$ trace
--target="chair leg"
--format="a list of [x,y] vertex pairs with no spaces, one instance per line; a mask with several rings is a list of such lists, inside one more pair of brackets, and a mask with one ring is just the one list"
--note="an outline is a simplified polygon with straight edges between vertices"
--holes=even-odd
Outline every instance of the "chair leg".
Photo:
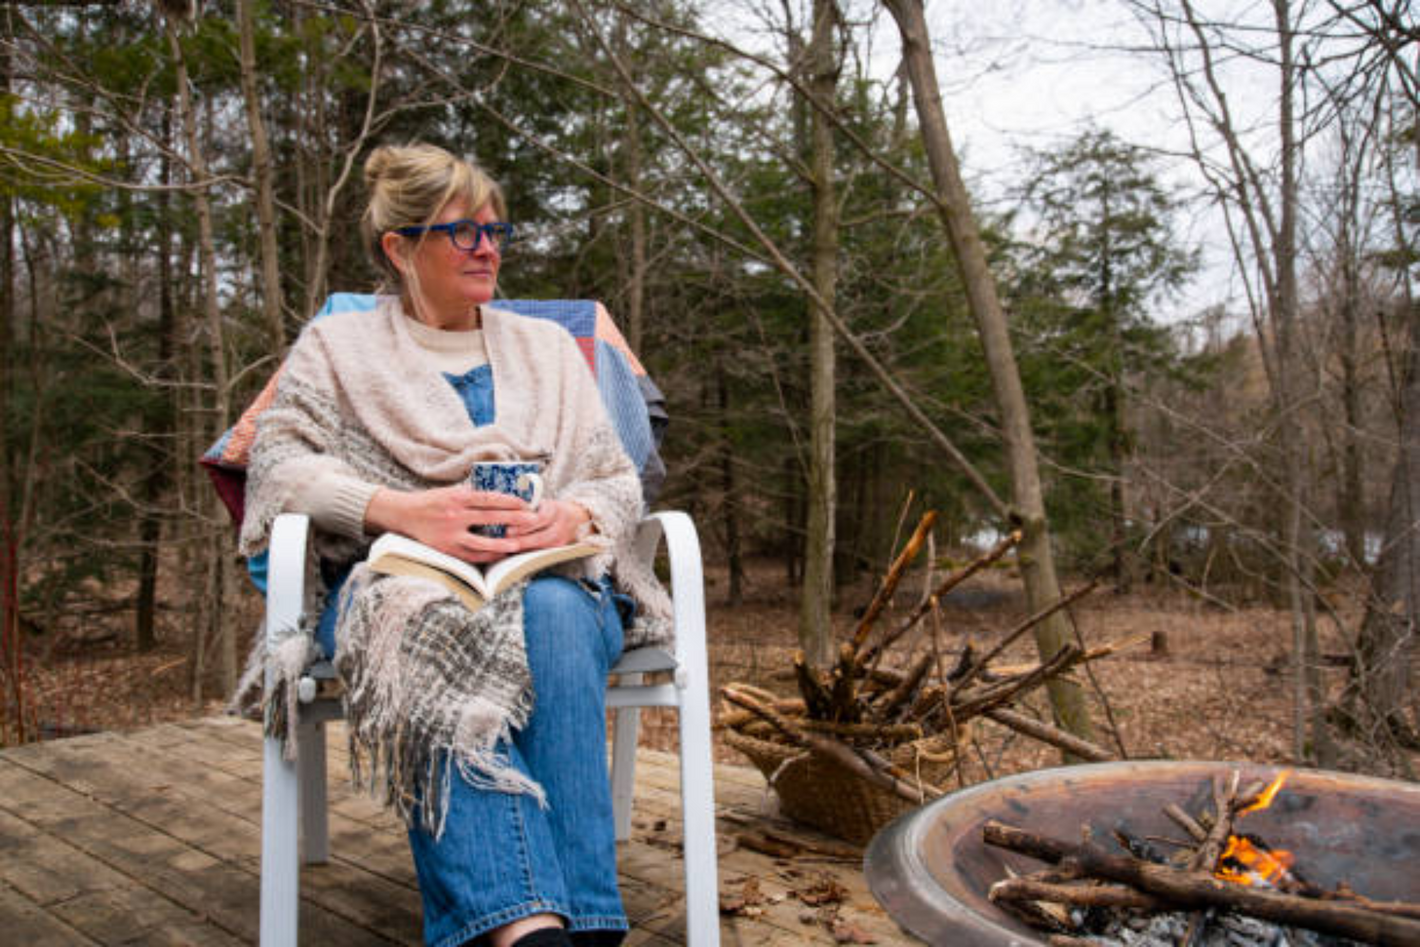
[[299,751],[298,763],[300,794],[300,819],[301,859],[304,864],[325,864],[329,859],[329,833],[328,828],[326,735],[324,721],[303,721],[299,723],[298,747]]
[[703,668],[688,682],[679,710],[680,766],[688,947],[718,947],[720,938],[711,727],[707,682]]
[[[637,748],[639,739],[640,708],[619,708],[615,713],[613,730],[612,770],[611,777],[614,812],[615,839],[619,842],[630,838]],[[623,686],[641,685],[643,674],[623,674],[620,681]]]
[[297,766],[282,757],[282,740],[268,736],[264,744],[261,878],[259,927],[261,947],[293,947],[297,944],[299,889],[299,791]]

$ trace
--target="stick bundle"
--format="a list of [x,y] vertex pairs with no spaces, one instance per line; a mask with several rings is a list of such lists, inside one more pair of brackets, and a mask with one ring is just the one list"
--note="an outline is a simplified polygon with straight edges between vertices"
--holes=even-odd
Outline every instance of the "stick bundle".
[[1022,621],[991,649],[979,653],[968,644],[955,668],[942,668],[935,652],[918,654],[897,671],[881,666],[889,648],[907,638],[950,590],[1002,558],[1022,540],[1020,531],[1012,532],[988,551],[947,575],[900,623],[880,633],[874,630],[908,569],[928,541],[936,513],[926,513],[888,570],[849,640],[843,643],[831,668],[812,668],[800,652],[793,660],[793,676],[800,697],[789,701],[744,684],[730,684],[720,691],[728,707],[721,723],[740,735],[778,743],[834,763],[915,804],[942,794],[942,787],[889,762],[890,750],[911,743],[954,748],[970,720],[982,715],[1013,730],[1091,760],[1115,759],[1111,752],[1012,709],[1021,697],[1082,663],[1112,653],[1113,647],[1086,652],[1070,644],[1044,662],[1020,668],[993,668],[991,661],[1043,620],[1094,590],[1092,582]]

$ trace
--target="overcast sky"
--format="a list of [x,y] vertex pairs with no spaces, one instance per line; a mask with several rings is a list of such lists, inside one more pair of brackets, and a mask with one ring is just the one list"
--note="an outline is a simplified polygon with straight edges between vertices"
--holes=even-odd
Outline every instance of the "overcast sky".
[[[1187,144],[1185,129],[1177,120],[1178,105],[1160,60],[1147,50],[1148,34],[1123,0],[927,0],[926,9],[947,119],[974,200],[988,208],[1000,205],[1025,176],[1022,148],[1047,149],[1069,141],[1091,125],[1112,131],[1125,142],[1157,150],[1156,176],[1181,199],[1194,197],[1200,188],[1200,175],[1191,160],[1178,156]],[[1203,250],[1203,269],[1175,300],[1158,304],[1155,316],[1176,323],[1220,302],[1239,311],[1241,299],[1221,219],[1199,202],[1177,220],[1182,243]],[[896,24],[879,0],[839,0],[855,24],[875,23],[866,66],[880,80],[889,81],[901,62]],[[782,0],[725,0],[718,28],[737,42],[762,49],[779,43],[766,37],[764,19],[782,20]],[[1247,83],[1237,62],[1229,66],[1230,106],[1265,120],[1274,98],[1262,82]],[[1201,0],[1211,10],[1226,9],[1229,18],[1266,15],[1266,0]],[[812,0],[789,0],[799,17],[807,17]]]
[[[1185,146],[1173,93],[1156,59],[1139,50],[1148,37],[1120,0],[1008,0],[988,5],[968,0],[929,0],[927,11],[948,120],[978,200],[987,203],[1001,199],[1005,190],[1023,179],[1020,147],[1046,149],[1074,138],[1089,124],[1110,130],[1129,143],[1162,149],[1155,173],[1181,197],[1192,195],[1197,186],[1197,172],[1190,161],[1168,156]],[[1227,301],[1233,290],[1228,276],[1231,266],[1219,222],[1204,212],[1179,217],[1183,240],[1203,246],[1206,266],[1175,302],[1161,304],[1160,316],[1171,321],[1189,317],[1208,305]],[[898,56],[890,17],[880,27],[883,60]]]

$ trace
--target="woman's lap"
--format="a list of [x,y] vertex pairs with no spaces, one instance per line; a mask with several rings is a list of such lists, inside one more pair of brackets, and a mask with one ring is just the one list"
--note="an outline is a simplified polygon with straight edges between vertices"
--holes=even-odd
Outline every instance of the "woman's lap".
[[614,831],[605,745],[605,679],[621,650],[622,626],[617,600],[607,583],[591,585],[557,577],[540,577],[529,584],[524,600],[526,647],[537,702],[528,725],[504,749],[513,765],[543,785],[548,803],[544,809],[530,796],[497,793],[472,787],[454,772],[444,833],[438,841],[417,828],[409,832],[424,903],[426,944],[456,945],[495,927],[535,913],[562,914],[572,930],[625,930],[626,924],[616,884]]

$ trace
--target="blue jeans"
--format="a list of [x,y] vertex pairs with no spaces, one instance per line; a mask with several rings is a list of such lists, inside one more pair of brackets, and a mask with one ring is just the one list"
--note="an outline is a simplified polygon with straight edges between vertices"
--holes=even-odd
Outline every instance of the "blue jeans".
[[528,725],[501,748],[514,767],[539,782],[547,795],[546,809],[530,797],[478,789],[454,775],[444,833],[438,841],[418,827],[410,830],[409,837],[422,897],[425,943],[439,947],[462,945],[489,930],[533,914],[559,914],[572,932],[621,931],[628,929],[617,885],[613,814],[606,754],[605,694],[607,673],[622,651],[622,609],[629,601],[613,592],[609,582],[581,583],[554,576],[534,578],[525,594],[525,640],[537,703]]

